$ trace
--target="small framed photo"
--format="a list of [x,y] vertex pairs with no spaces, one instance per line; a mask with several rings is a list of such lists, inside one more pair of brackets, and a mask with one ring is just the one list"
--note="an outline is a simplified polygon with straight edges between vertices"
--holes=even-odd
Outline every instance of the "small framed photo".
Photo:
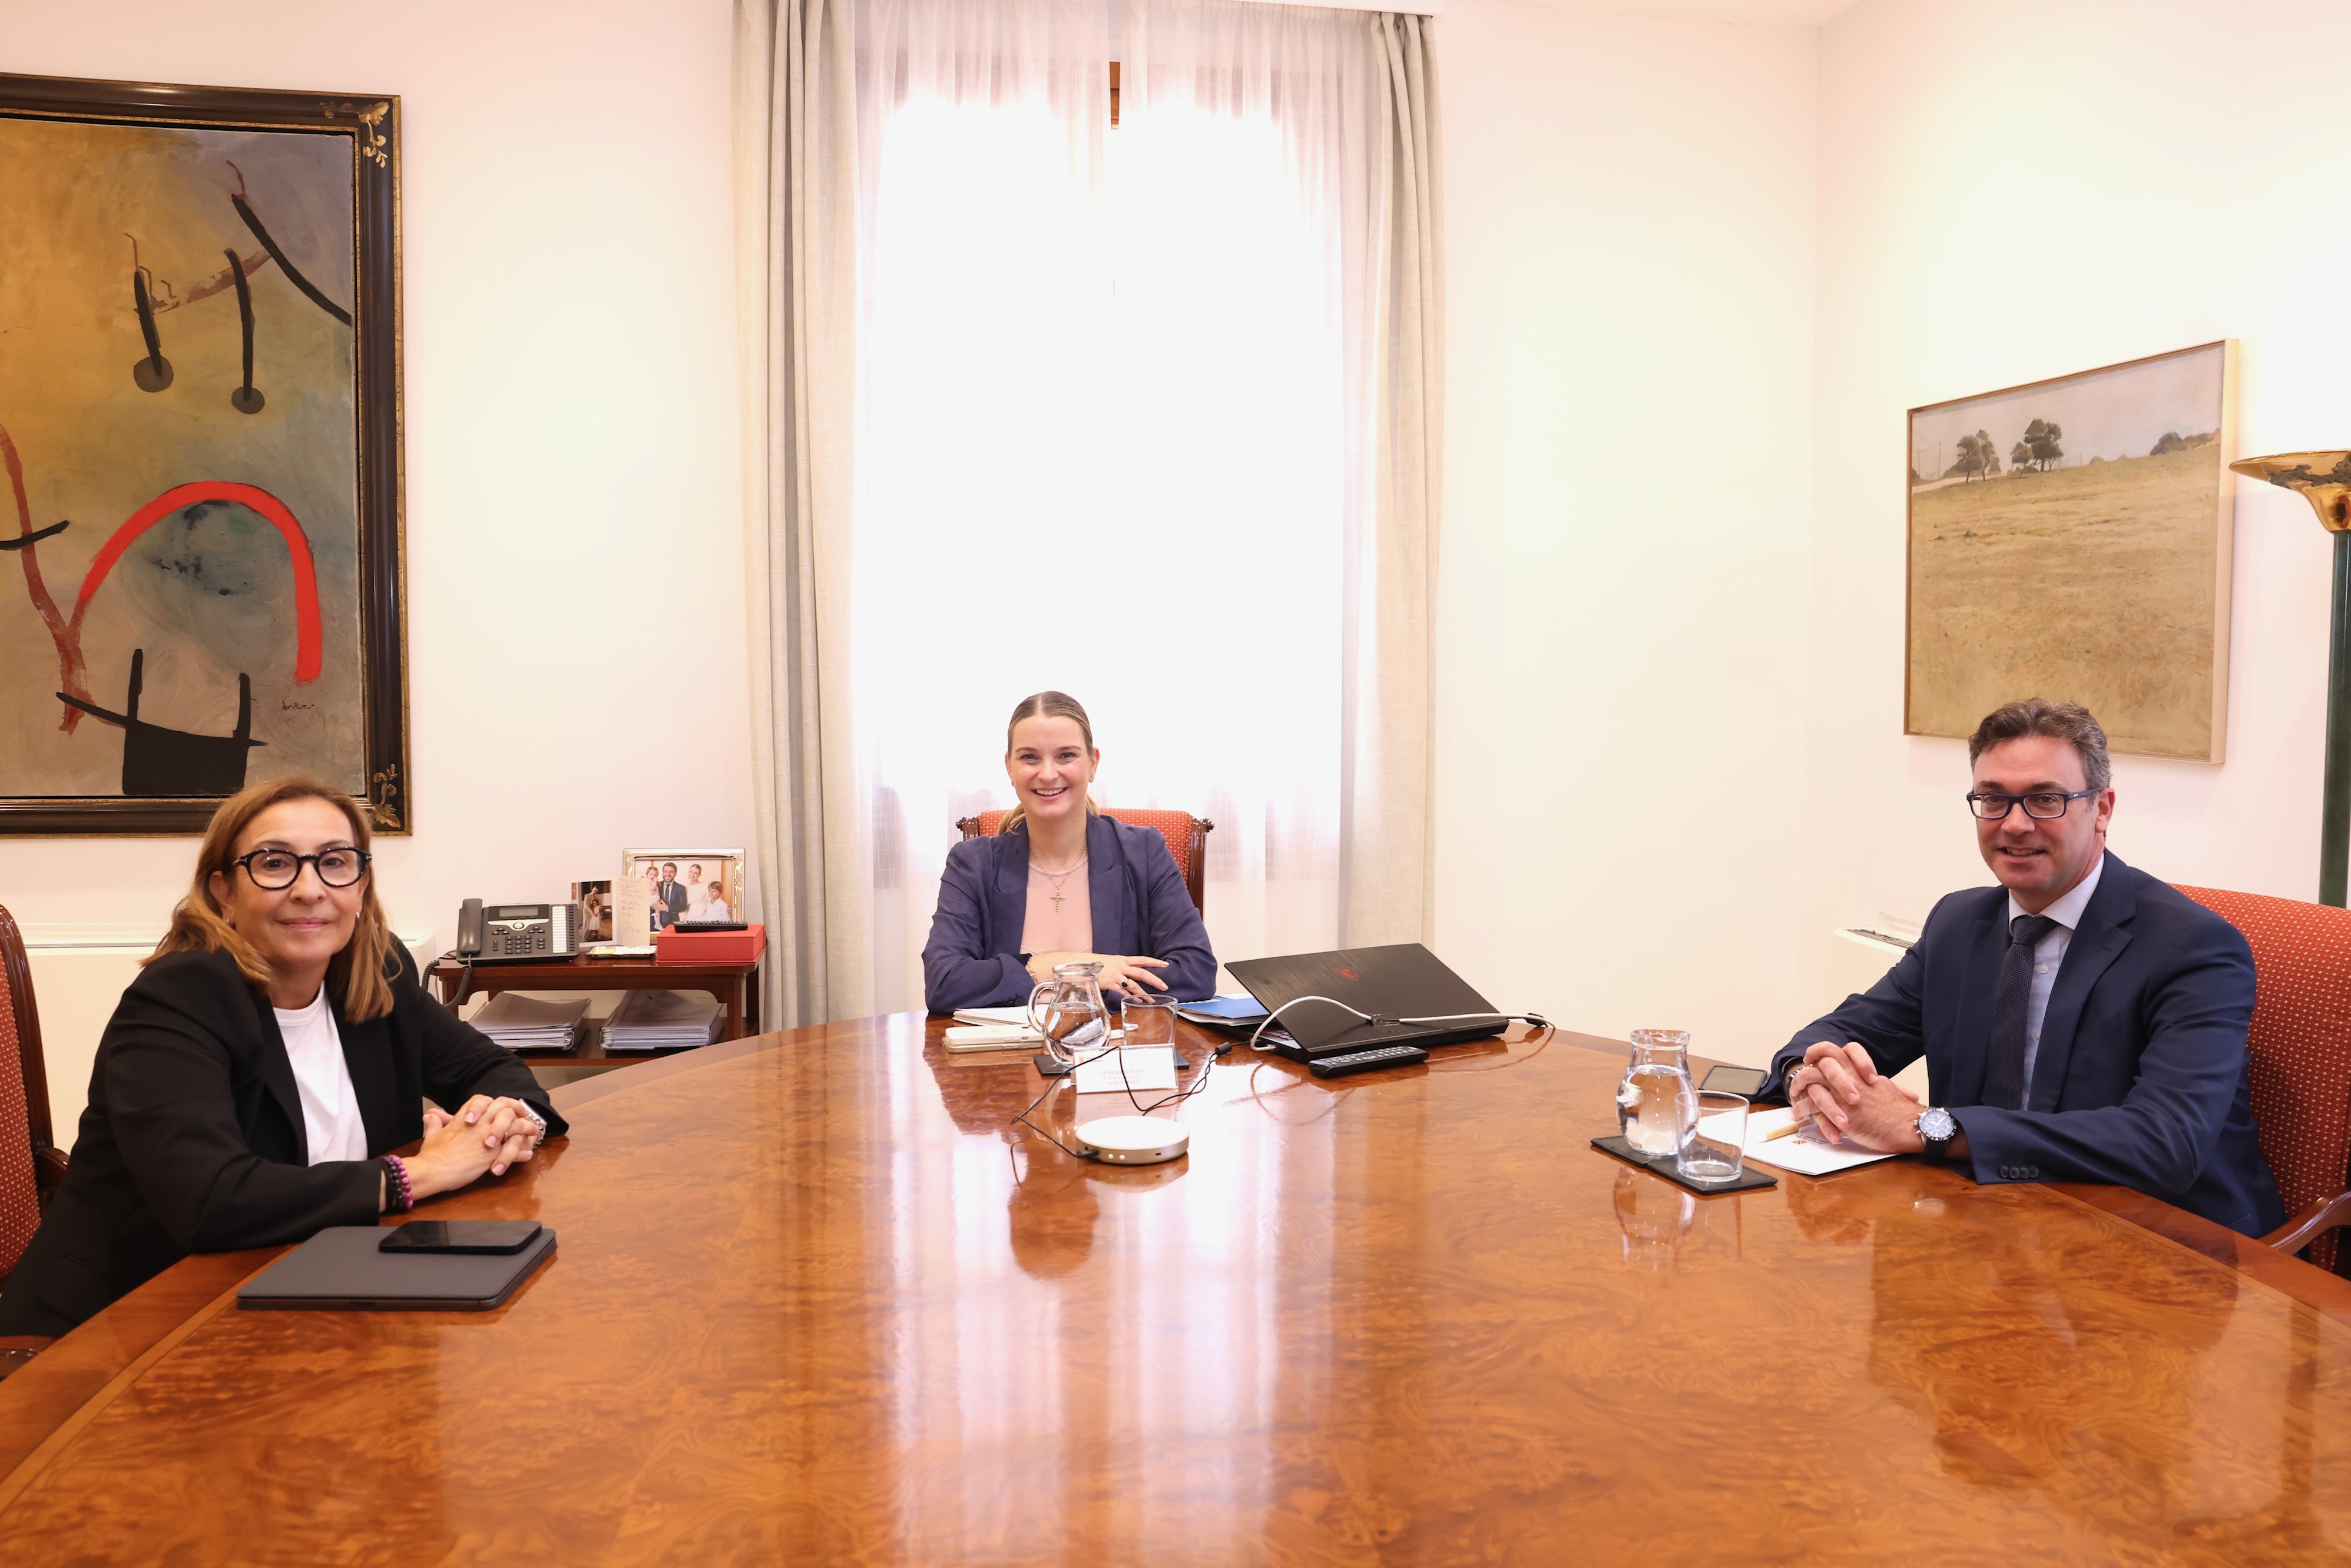
[[572,899],[580,908],[580,942],[609,944],[613,940],[612,882],[609,879],[574,882],[571,885]]
[[649,930],[655,934],[681,922],[732,922],[743,919],[747,903],[744,892],[744,851],[737,849],[631,849],[624,851],[622,874],[645,885],[649,900]]

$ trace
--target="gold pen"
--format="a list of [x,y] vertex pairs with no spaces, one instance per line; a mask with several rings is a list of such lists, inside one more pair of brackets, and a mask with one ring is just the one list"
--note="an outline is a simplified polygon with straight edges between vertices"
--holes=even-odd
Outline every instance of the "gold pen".
[[1769,1142],[1791,1135],[1813,1125],[1817,1117],[1808,1116],[1766,1134],[1760,1141]]

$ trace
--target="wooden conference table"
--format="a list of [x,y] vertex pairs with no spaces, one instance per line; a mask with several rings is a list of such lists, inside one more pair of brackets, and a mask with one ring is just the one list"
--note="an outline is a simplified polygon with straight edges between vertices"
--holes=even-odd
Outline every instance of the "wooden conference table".
[[560,1233],[560,1252],[503,1311],[486,1314],[240,1312],[228,1293],[271,1252],[188,1259],[0,1384],[0,1538],[12,1563],[2339,1563],[2351,1544],[2351,1289],[2160,1206],[2092,1188],[1987,1186],[1905,1160],[1749,1195],[1698,1198],[1585,1146],[1612,1123],[1620,1055],[1587,1036],[1457,1051],[1427,1068],[1325,1083],[1279,1060],[1230,1058],[1186,1106],[1189,1157],[1144,1170],[1081,1164],[1006,1127],[1041,1085],[1020,1056],[946,1057],[933,1022],[904,1015],[754,1038],[566,1087],[572,1138],[514,1177],[432,1206],[440,1217],[539,1217]]

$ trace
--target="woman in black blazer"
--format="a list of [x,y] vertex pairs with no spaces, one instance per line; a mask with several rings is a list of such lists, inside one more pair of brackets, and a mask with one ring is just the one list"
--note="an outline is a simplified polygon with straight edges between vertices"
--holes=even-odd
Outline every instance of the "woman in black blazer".
[[[426,995],[407,951],[392,936],[371,883],[368,824],[350,797],[313,779],[257,784],[223,804],[204,838],[192,890],[105,1030],[66,1179],[0,1296],[0,1334],[60,1335],[187,1254],[300,1241],[325,1227],[360,1224],[529,1159],[542,1139],[568,1129],[526,1067]],[[404,1158],[389,1153],[423,1134],[422,1149]],[[422,1108],[426,1095],[455,1113]]]

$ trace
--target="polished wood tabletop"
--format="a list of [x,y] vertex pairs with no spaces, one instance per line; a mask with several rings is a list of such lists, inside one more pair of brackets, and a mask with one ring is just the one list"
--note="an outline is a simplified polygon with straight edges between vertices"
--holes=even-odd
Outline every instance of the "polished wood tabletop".
[[[434,1217],[538,1217],[559,1232],[557,1257],[495,1313],[241,1312],[232,1292],[273,1253],[188,1259],[0,1383],[0,1535],[11,1562],[679,1563],[2332,1563],[2351,1548],[2351,1294],[2341,1281],[2131,1195],[2031,1185],[1981,1186],[1906,1159],[1743,1195],[1699,1197],[1586,1146],[1613,1125],[1621,1055],[1565,1036],[1445,1050],[1428,1066],[1324,1082],[1288,1061],[1236,1051],[1182,1107],[1191,1153],[1150,1169],[1083,1163],[1011,1123],[1045,1085],[1020,1054],[946,1055],[936,1021],[908,1015],[768,1035],[606,1075],[560,1092],[574,1133],[512,1177],[428,1206]],[[1062,1089],[1036,1119],[1067,1129],[1073,1093]]]

